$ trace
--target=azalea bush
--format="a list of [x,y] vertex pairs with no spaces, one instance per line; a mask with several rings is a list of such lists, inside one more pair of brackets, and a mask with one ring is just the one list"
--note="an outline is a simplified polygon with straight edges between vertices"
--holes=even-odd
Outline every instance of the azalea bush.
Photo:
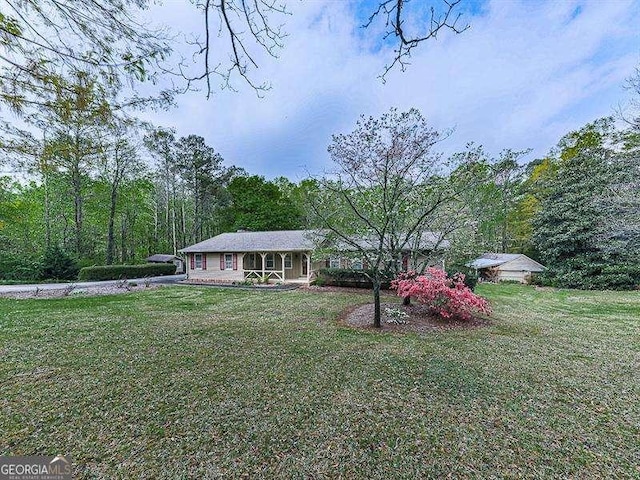
[[432,313],[446,319],[452,318],[469,319],[476,314],[491,314],[491,308],[487,300],[475,294],[464,282],[464,274],[459,273],[449,277],[445,271],[435,268],[429,268],[424,274],[419,275],[415,272],[402,272],[392,283],[392,287],[400,297],[412,297],[421,303],[427,305]]

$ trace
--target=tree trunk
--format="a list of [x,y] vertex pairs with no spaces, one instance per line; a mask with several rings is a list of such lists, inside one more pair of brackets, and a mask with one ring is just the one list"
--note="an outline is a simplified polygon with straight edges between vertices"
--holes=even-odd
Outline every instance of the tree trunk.
[[171,194],[169,173],[170,175],[168,160],[165,160],[166,164],[165,173],[165,196],[166,208],[165,213],[166,235],[166,245],[167,251],[171,243],[170,217]]
[[77,255],[81,256],[83,252],[83,241],[82,237],[83,225],[82,185],[81,183],[80,172],[74,168],[72,181],[74,202],[74,216],[75,238],[75,248]]
[[48,175],[48,171],[46,163],[43,168],[43,175],[44,197],[44,212],[46,244],[47,249],[51,247],[51,220],[49,194]]
[[153,241],[153,246],[149,253],[151,254],[155,253],[158,249],[159,238],[158,236],[159,226],[158,228],[159,220],[159,211],[157,193],[154,200],[154,223],[153,238],[152,243]]
[[403,303],[401,303],[405,306],[407,306],[411,305],[411,297],[409,296],[405,297],[403,297]]
[[175,203],[172,210],[172,240],[173,254],[177,256],[177,235],[176,222],[176,218]]
[[181,226],[182,246],[190,244],[187,240],[186,225],[186,215],[184,202],[182,202],[181,209],[181,214],[182,218],[181,222]]
[[374,328],[381,328],[381,317],[380,294],[380,279],[375,277],[372,281],[373,285],[374,301]]
[[110,265],[113,264],[115,253],[114,223],[115,219],[117,202],[117,185],[114,185],[111,190],[110,203],[109,217],[108,224],[107,243],[106,250],[106,265]]
[[124,215],[123,213],[121,220],[121,263],[125,264],[127,259],[127,255],[126,234],[126,220]]

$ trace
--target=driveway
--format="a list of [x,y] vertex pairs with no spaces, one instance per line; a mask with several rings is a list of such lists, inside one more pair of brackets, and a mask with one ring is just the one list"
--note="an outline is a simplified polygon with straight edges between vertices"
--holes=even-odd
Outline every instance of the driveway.
[[[77,282],[59,283],[35,284],[5,285],[0,285],[0,294],[7,293],[11,293],[52,290],[63,290],[72,285],[77,289],[97,287],[101,287],[120,284],[121,280],[111,280],[109,281]],[[161,284],[173,284],[185,279],[185,274],[179,275],[171,275],[152,277],[131,279],[127,279],[127,281],[141,284],[147,282]]]

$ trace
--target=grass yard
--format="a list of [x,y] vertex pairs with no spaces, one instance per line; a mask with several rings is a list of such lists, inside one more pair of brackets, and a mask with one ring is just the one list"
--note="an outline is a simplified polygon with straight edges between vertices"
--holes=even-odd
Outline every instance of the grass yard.
[[350,293],[262,292],[178,286],[115,296],[37,300],[0,300],[0,454],[22,455],[68,453],[74,459],[76,478],[421,478],[449,476],[460,478],[640,478],[640,293],[542,291],[516,285],[482,286],[478,291],[492,300],[495,311],[492,327],[445,331],[423,336],[373,333],[342,328],[334,321],[344,307],[368,301],[369,296]]

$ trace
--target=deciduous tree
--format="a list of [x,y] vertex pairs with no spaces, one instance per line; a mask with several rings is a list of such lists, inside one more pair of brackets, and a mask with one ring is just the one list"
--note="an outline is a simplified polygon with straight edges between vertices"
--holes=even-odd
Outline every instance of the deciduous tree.
[[446,173],[457,166],[457,158],[445,162],[433,147],[446,136],[430,127],[426,119],[415,108],[401,113],[394,109],[379,118],[361,118],[352,133],[335,135],[328,150],[336,168],[318,181],[320,188],[318,194],[311,198],[312,209],[319,223],[328,233],[324,251],[350,251],[367,262],[373,287],[375,309],[373,324],[380,328],[380,290],[385,271],[396,274],[402,267],[402,252],[419,250],[429,235],[430,249],[438,251],[445,235],[435,229],[445,223],[446,205],[455,199],[475,181],[471,173],[460,169],[460,174],[453,182]]

